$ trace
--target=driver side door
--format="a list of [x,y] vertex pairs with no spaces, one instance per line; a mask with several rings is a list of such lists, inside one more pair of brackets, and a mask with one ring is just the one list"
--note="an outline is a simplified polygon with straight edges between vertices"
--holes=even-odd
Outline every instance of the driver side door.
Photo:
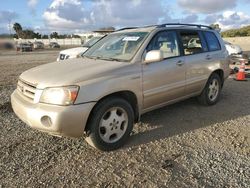
[[162,50],[164,58],[162,61],[143,64],[143,85],[144,111],[148,111],[165,105],[170,102],[185,96],[185,77],[186,67],[184,59],[181,55],[181,51],[176,31],[161,31],[155,35],[149,44],[146,50],[148,52],[152,50]]

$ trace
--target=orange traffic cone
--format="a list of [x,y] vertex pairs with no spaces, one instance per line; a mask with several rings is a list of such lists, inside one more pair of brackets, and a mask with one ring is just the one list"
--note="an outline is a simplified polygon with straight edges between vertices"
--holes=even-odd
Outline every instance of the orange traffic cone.
[[246,81],[245,70],[245,60],[243,60],[242,59],[240,68],[236,76],[236,79],[234,80],[241,81]]

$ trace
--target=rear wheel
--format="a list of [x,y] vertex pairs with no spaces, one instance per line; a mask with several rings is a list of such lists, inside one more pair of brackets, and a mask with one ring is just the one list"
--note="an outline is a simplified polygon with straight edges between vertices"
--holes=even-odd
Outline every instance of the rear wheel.
[[107,98],[97,104],[93,111],[89,122],[88,127],[89,134],[86,140],[89,144],[98,149],[104,151],[108,151],[117,149],[123,145],[129,137],[133,127],[134,119],[134,115],[133,110],[130,104],[126,100],[119,98]]
[[220,97],[222,87],[222,83],[221,79],[218,74],[214,73],[213,73],[208,80],[208,81],[200,96],[199,95],[198,100],[201,104],[206,105],[213,105],[217,103]]

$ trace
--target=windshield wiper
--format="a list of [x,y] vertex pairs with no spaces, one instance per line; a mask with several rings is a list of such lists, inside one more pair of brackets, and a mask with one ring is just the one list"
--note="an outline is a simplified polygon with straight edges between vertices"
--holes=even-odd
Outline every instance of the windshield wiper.
[[126,60],[124,60],[116,58],[110,58],[112,57],[107,58],[99,56],[85,56],[83,57],[88,57],[86,58],[97,60],[97,59],[109,61],[113,61],[124,62],[129,62]]
[[83,57],[85,57],[89,59],[93,59],[96,60],[97,58],[96,57],[83,55]]
[[112,57],[108,58],[101,58],[99,59],[110,61],[114,61],[123,62],[127,60],[125,60],[114,58],[110,58]]

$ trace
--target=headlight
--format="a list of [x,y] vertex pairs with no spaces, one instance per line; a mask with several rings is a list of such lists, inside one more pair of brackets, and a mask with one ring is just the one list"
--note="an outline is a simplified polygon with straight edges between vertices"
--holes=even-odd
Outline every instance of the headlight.
[[69,105],[74,104],[78,94],[79,88],[78,86],[69,86],[67,87],[62,87],[48,88],[44,89],[40,98],[40,102],[43,103],[59,105]]
[[232,49],[235,49],[235,46],[234,45],[230,45]]
[[81,52],[81,53],[77,55],[77,58],[83,58],[83,54],[85,54]]

